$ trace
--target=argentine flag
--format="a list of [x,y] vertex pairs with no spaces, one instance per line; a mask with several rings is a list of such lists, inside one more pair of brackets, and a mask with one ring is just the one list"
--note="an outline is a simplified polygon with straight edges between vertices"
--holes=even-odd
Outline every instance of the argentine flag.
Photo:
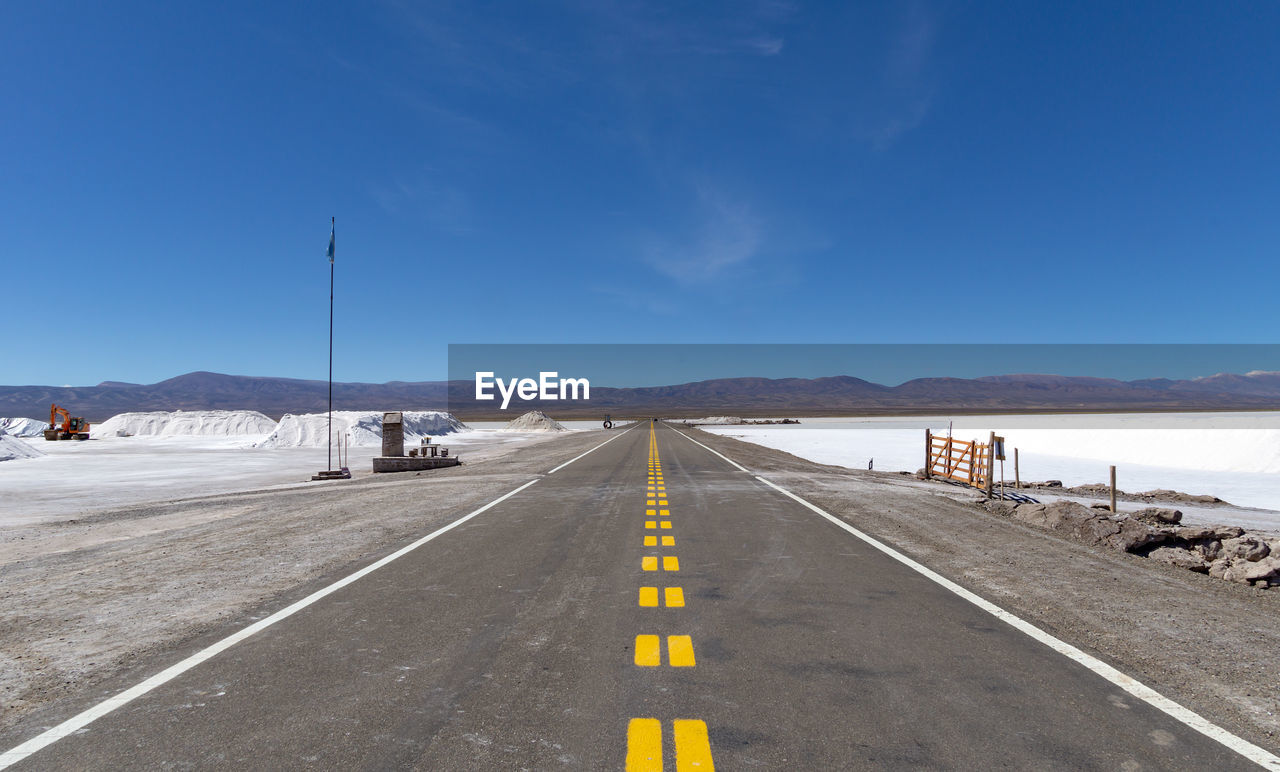
[[331,222],[331,235],[328,247],[327,254],[330,264],[334,263],[335,251],[335,237],[334,224]]

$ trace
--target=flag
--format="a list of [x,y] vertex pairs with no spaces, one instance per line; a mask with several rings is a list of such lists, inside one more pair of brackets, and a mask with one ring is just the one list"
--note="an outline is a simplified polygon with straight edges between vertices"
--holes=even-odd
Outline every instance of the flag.
[[334,263],[335,251],[335,232],[333,223],[331,223],[331,235],[328,247],[327,254],[330,264]]

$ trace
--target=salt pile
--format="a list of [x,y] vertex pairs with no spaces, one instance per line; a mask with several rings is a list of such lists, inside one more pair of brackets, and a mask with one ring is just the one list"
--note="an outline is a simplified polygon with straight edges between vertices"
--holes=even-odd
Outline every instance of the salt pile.
[[[304,447],[324,447],[328,445],[328,413],[285,415],[269,436],[253,447],[261,448]],[[380,447],[382,442],[382,412],[352,411],[336,411],[331,415],[334,438],[342,437],[354,447]],[[408,411],[402,413],[405,444],[416,445],[424,438],[471,430],[450,413],[439,411]]]
[[23,440],[9,435],[3,431],[0,431],[0,462],[18,459],[36,458],[46,454],[38,450]]
[[17,417],[9,418],[0,417],[0,433],[5,433],[12,437],[41,437],[48,424],[43,420]]
[[275,429],[277,423],[258,411],[239,410],[235,411],[215,410],[198,411],[152,412],[134,412],[119,414],[100,424],[92,425],[90,432],[94,438],[128,436],[235,436],[268,434]]
[[499,431],[516,433],[535,432],[555,432],[568,431],[568,429],[540,411],[530,411],[511,421]]

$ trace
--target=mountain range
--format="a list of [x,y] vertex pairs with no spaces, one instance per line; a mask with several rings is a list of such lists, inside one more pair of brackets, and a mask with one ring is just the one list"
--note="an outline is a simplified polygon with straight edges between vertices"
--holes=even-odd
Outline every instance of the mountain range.
[[[659,387],[619,388],[592,386],[590,402],[514,402],[508,411],[499,411],[497,402],[475,402],[472,381],[337,383],[332,387],[335,410],[397,410],[444,409],[469,418],[509,418],[529,409],[541,409],[556,415],[594,417],[598,414],[688,416],[727,414],[746,416],[777,415],[1003,412],[1177,411],[1192,410],[1280,410],[1280,372],[1252,372],[1244,374],[1222,374],[1187,380],[1151,379],[1128,381],[1087,377],[1032,374],[1001,375],[975,378],[921,378],[890,387],[846,375],[811,379],[728,378]],[[194,372],[149,385],[109,381],[91,387],[0,386],[0,416],[44,417],[54,402],[94,422],[122,412],[155,410],[252,409],[277,417],[285,413],[323,412],[327,406],[328,384],[324,381]]]

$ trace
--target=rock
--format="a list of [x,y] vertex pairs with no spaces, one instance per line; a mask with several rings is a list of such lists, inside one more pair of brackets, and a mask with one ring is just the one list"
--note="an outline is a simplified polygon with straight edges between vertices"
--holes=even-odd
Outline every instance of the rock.
[[1044,488],[1060,488],[1064,486],[1061,480],[1047,480],[1047,481],[1032,483],[1028,483],[1029,487]]
[[1093,517],[1078,525],[1072,535],[1083,542],[1095,545],[1109,544],[1121,532],[1122,526],[1120,522],[1104,517]]
[[1238,526],[1218,525],[1209,526],[1213,538],[1224,540],[1238,537],[1244,534],[1244,529]]
[[1220,558],[1211,562],[1208,567],[1208,575],[1214,578],[1224,579],[1226,573],[1230,568],[1233,562],[1229,559],[1224,558]]
[[1158,489],[1134,494],[1134,495],[1145,500],[1154,500],[1175,501],[1204,504],[1215,504],[1226,503],[1215,496],[1190,494],[1167,489]]
[[1165,546],[1153,549],[1146,557],[1154,560],[1181,568],[1207,574],[1208,565],[1198,552]]
[[1175,509],[1165,508],[1156,508],[1145,508],[1134,512],[1131,516],[1143,522],[1154,524],[1175,524],[1180,523],[1183,515],[1181,511]]
[[1227,557],[1239,558],[1252,562],[1261,560],[1271,554],[1267,543],[1256,537],[1250,536],[1241,536],[1236,538],[1229,538],[1221,542],[1222,554]]
[[1280,556],[1273,556],[1254,562],[1237,563],[1232,566],[1233,577],[1235,572],[1239,571],[1239,581],[1254,581],[1262,579],[1270,579],[1274,577],[1280,577]]
[[1080,523],[1097,516],[1090,508],[1073,501],[1057,501],[1045,506],[1045,525],[1060,531],[1064,525],[1069,530]]
[[1004,516],[1009,516],[1017,506],[1015,502],[996,500],[992,500],[987,503],[986,508],[993,513]]
[[1197,543],[1196,547],[1205,560],[1210,561],[1218,559],[1222,554],[1222,543],[1214,538]]
[[1196,541],[1216,538],[1214,528],[1203,526],[1182,526],[1176,530],[1176,537],[1190,541]]
[[1010,515],[1015,519],[1029,524],[1041,526],[1046,525],[1046,505],[1041,503],[1024,503],[1017,506]]
[[1110,507],[1109,503],[1103,502],[1094,502],[1089,505],[1090,509],[1099,510],[1105,510],[1109,511]]
[[1158,534],[1143,523],[1130,519],[1120,520],[1118,533],[1108,539],[1108,545],[1120,551],[1135,552],[1141,548],[1154,543],[1158,543],[1164,539],[1163,534]]

